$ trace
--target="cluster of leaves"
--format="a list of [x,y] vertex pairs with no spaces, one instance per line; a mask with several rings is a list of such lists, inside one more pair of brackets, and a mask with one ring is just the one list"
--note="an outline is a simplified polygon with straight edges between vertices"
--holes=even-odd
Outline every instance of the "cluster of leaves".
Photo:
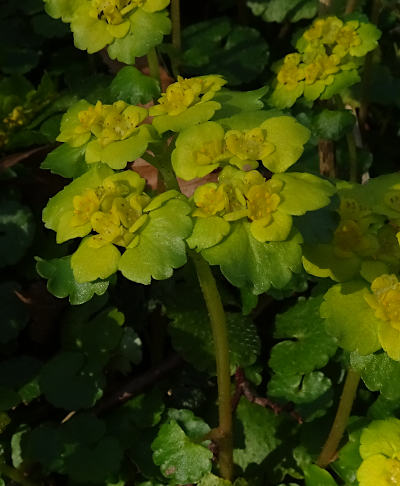
[[[0,11],[2,27],[0,98],[0,151],[6,155],[0,162],[0,267],[5,275],[0,282],[0,484],[67,484],[73,486],[151,486],[195,484],[202,486],[367,486],[400,482],[400,350],[400,177],[394,173],[400,103],[396,43],[399,8],[386,1],[381,6],[378,29],[366,16],[369,10],[362,1],[356,15],[344,17],[344,2],[333,1],[331,15],[311,21],[318,13],[318,1],[252,0],[238,6],[243,26],[232,21],[233,2],[223,1],[211,17],[204,1],[204,17],[183,11],[182,50],[161,43],[170,30],[168,0],[27,0]],[[220,478],[215,340],[193,263],[201,258],[210,264],[226,311],[233,404],[233,481]],[[348,367],[361,375],[361,385],[341,448],[326,470],[315,464],[329,432]],[[138,58],[156,47],[168,66],[185,74],[164,88],[140,71]],[[326,147],[336,164],[336,175],[360,174],[367,184],[318,176]],[[158,183],[150,185],[134,161],[141,158],[158,171]],[[26,151],[27,163],[15,164],[13,152],[34,146],[35,157]],[[94,56],[74,50],[67,23],[71,29],[75,46]],[[299,52],[273,64],[293,48]],[[362,117],[369,103],[369,119]],[[48,46],[57,42],[57,54]],[[134,65],[122,67],[112,60]]]

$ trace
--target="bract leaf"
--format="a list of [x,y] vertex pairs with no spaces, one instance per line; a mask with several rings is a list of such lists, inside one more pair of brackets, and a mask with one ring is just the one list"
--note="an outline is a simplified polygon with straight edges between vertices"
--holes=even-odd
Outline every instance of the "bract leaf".
[[295,233],[287,241],[281,242],[261,243],[253,237],[250,231],[250,224],[246,222],[240,222],[232,225],[231,233],[219,244],[211,248],[202,251],[203,257],[212,265],[219,265],[223,274],[234,285],[238,287],[249,287],[256,295],[267,291],[271,287],[282,288],[290,281],[292,274],[300,271],[301,246],[301,236]]
[[129,65],[135,64],[135,58],[146,55],[154,47],[160,44],[163,40],[163,36],[169,34],[171,28],[171,24],[166,11],[150,13],[138,8],[129,18],[131,25],[130,30],[127,35],[121,38],[116,38],[113,43],[108,46],[108,53],[112,59],[116,59]]
[[190,234],[192,227],[191,218],[187,216],[192,209],[184,200],[171,199],[160,208],[149,213],[149,219],[144,228],[140,233],[138,246],[127,249],[121,258],[118,267],[125,277],[138,283],[149,284],[152,278],[161,280],[171,277],[174,268],[178,268],[186,263],[186,249],[184,240]]
[[335,186],[328,181],[308,173],[302,173],[290,172],[292,173],[276,174],[273,177],[284,182],[284,187],[281,192],[283,199],[278,208],[289,214],[299,216],[303,215],[307,212],[316,210],[327,206],[330,202],[330,198],[336,191]]
[[208,448],[191,440],[185,433],[175,420],[171,419],[166,423],[162,425],[156,439],[152,442],[153,455],[153,459],[156,465],[160,466],[162,474],[169,480],[169,484],[174,485],[192,483],[198,482],[203,476],[211,471],[211,463],[212,453]]
[[267,140],[275,146],[275,150],[269,155],[262,160],[263,165],[273,172],[283,172],[296,162],[303,153],[303,147],[310,137],[310,130],[299,123],[294,118],[287,116],[271,117],[260,125],[267,131]]
[[359,281],[352,281],[345,283],[335,285],[328,290],[324,297],[324,301],[321,306],[321,316],[326,319],[326,328],[328,333],[337,338],[338,345],[348,351],[356,351],[362,355],[369,354],[381,348],[378,338],[378,323],[373,311],[366,301],[364,296],[370,293],[364,283]]
[[95,295],[103,295],[107,290],[110,282],[108,280],[89,283],[78,283],[74,277],[71,266],[71,256],[47,260],[37,257],[36,269],[41,277],[48,279],[47,286],[48,290],[54,295],[59,298],[69,297],[69,300],[72,305],[80,305],[90,300]]
[[85,238],[81,243],[79,247],[71,257],[70,264],[73,272],[73,276],[76,281],[81,284],[89,282],[93,282],[99,279],[106,279],[112,275],[117,271],[121,255],[118,249],[111,243],[105,245],[99,248],[95,248],[90,245],[90,238]]
[[46,159],[42,162],[41,167],[43,169],[50,169],[52,173],[60,175],[67,178],[74,178],[78,177],[88,170],[89,168],[85,161],[85,152],[86,146],[73,147],[65,142],[47,155]]
[[275,345],[272,349],[269,365],[275,372],[287,374],[307,373],[325,366],[329,360],[336,352],[337,346],[334,338],[327,334],[325,330],[324,321],[320,316],[320,307],[322,300],[322,295],[321,297],[305,299],[300,298],[296,304],[283,314],[278,314],[276,320],[276,329],[273,337],[281,339],[288,338],[291,340],[286,340]]

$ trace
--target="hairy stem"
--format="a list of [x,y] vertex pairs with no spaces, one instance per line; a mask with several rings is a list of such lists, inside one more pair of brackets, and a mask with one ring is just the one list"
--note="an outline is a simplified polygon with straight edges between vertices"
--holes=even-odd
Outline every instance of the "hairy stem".
[[225,314],[217,286],[209,265],[200,255],[192,253],[192,256],[196,269],[199,281],[209,314],[214,341],[215,349],[218,390],[219,424],[218,428],[221,435],[218,441],[219,451],[219,464],[221,476],[227,480],[231,480],[233,473],[233,444],[232,421],[231,386],[228,335]]
[[0,462],[0,475],[2,475],[8,478],[14,482],[23,486],[36,486],[38,485],[27,478],[18,470],[2,462]]
[[160,83],[160,69],[159,65],[158,56],[155,48],[152,48],[147,55],[147,59],[148,63],[150,76]]
[[335,455],[342,437],[346,428],[356,394],[360,378],[360,374],[354,370],[350,368],[347,373],[346,379],[335,418],[328,437],[317,460],[317,465],[324,468],[331,462]]

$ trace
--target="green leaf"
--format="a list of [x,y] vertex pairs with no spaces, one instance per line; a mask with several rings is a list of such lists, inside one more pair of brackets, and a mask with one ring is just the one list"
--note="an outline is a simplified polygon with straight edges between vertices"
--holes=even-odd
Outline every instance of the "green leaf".
[[185,433],[190,439],[195,440],[201,440],[204,436],[210,432],[210,427],[200,418],[196,417],[192,411],[184,409],[179,410],[177,409],[168,409],[168,418],[176,421],[179,426],[183,429]]
[[[167,312],[168,317],[172,319],[169,330],[174,347],[184,359],[200,370],[206,370],[211,373],[215,373],[215,354],[214,343],[208,315],[205,309],[197,308],[186,311]],[[246,367],[254,364],[260,351],[260,343],[256,328],[252,320],[239,314],[227,313],[227,319],[231,374],[235,373],[237,366]]]
[[370,354],[381,348],[378,338],[377,331],[377,320],[372,309],[367,303],[364,296],[369,293],[365,283],[358,281],[349,282],[335,285],[328,290],[324,297],[324,301],[321,306],[321,315],[326,321],[326,328],[328,333],[337,338],[338,344],[347,351],[355,351],[362,355]]
[[235,447],[234,452],[234,460],[235,464],[239,465],[244,472],[249,464],[261,464],[268,455],[280,445],[280,440],[276,437],[279,420],[277,416],[270,410],[254,403],[249,402],[246,398],[242,397],[239,403],[236,414],[239,422],[243,429],[244,439],[244,447]]
[[82,284],[96,281],[99,279],[107,279],[117,272],[121,255],[117,247],[110,243],[98,248],[90,246],[90,238],[84,238],[79,247],[71,257],[70,263],[73,273],[73,277],[77,282]]
[[313,17],[317,14],[318,6],[318,0],[251,0],[246,3],[254,15],[259,16],[266,22],[276,22],[280,23],[287,19],[292,22],[296,22],[304,18],[309,19]]
[[48,279],[47,286],[49,292],[59,298],[69,297],[69,302],[73,305],[79,305],[91,300],[94,295],[102,295],[107,291],[109,284],[109,280],[93,282],[79,283],[74,278],[71,266],[71,256],[49,260],[45,260],[39,257],[36,257],[37,262],[36,269],[39,275],[44,278]]
[[20,332],[26,325],[29,319],[29,315],[27,309],[20,299],[17,296],[15,292],[22,290],[19,284],[15,282],[4,282],[0,284],[0,311],[2,318],[0,330],[0,343],[6,344],[16,338]]
[[116,356],[114,356],[111,364],[113,368],[124,374],[130,373],[132,369],[132,365],[138,365],[142,360],[142,343],[136,332],[130,327],[123,328],[123,334],[118,347]]
[[353,128],[355,122],[355,118],[351,111],[347,110],[332,110],[324,109],[319,114],[314,117],[312,124],[312,130],[318,138],[337,141]]
[[269,89],[265,86],[256,90],[244,92],[240,91],[233,91],[226,89],[222,89],[214,95],[213,100],[221,104],[221,108],[216,113],[213,118],[213,121],[217,121],[220,119],[228,118],[240,113],[252,112],[260,110],[265,106],[261,99]]
[[322,301],[322,297],[305,299],[300,297],[296,304],[283,314],[277,315],[274,337],[279,339],[288,338],[291,340],[286,340],[275,345],[272,349],[269,365],[275,372],[286,374],[308,373],[316,369],[324,367],[335,353],[337,348],[335,339],[326,333],[324,326],[324,321],[320,316],[319,309]]
[[218,477],[213,474],[209,474],[205,476],[204,476],[198,485],[199,486],[231,486],[232,484],[230,481],[222,479],[223,478]]
[[49,402],[56,407],[68,410],[74,410],[92,407],[101,394],[101,389],[99,385],[101,377],[95,376],[91,370],[85,369],[86,361],[84,355],[79,352],[61,352],[47,362],[43,368],[40,375],[40,387]]
[[30,208],[13,199],[2,199],[0,202],[0,268],[17,263],[24,255],[31,244],[33,239],[35,226],[32,212]]
[[211,466],[212,452],[206,447],[191,440],[185,433],[175,420],[171,419],[161,427],[156,439],[152,442],[153,457],[154,463],[159,466],[163,475],[170,481],[169,484],[174,485],[198,482],[203,476],[211,471]]
[[126,66],[121,69],[113,80],[110,86],[110,93],[114,100],[122,100],[131,105],[145,104],[154,99],[158,98],[160,94],[160,88],[156,80],[140,72],[139,70],[132,66]]
[[148,13],[139,7],[129,18],[131,24],[131,28],[127,35],[119,39],[115,39],[113,43],[108,46],[108,53],[112,59],[116,59],[127,64],[135,65],[135,58],[148,54],[150,50],[161,43],[164,35],[170,34],[171,24],[166,11],[160,12]]
[[339,451],[338,459],[329,465],[334,471],[338,475],[349,485],[358,485],[356,475],[358,469],[362,461],[359,451],[360,442],[360,438],[365,419],[356,420],[355,424],[351,423],[349,427],[349,434],[348,441]]
[[371,354],[366,356],[361,356],[354,351],[350,356],[352,368],[360,372],[363,380],[368,389],[372,391],[378,391],[386,398],[390,400],[400,400],[400,386],[395,385],[400,383],[400,363],[391,359],[386,353]]
[[316,465],[312,464],[307,466],[304,470],[305,482],[305,486],[337,486],[337,484],[329,473],[325,470]]
[[175,269],[180,267],[186,263],[186,250],[184,239],[188,237],[192,228],[192,221],[188,215],[191,210],[190,206],[183,200],[171,199],[161,207],[150,212],[148,221],[140,233],[138,245],[125,251],[119,262],[119,269],[127,279],[144,284],[149,284],[152,278],[162,280],[170,277]]
[[244,26],[234,25],[226,18],[218,18],[190,25],[183,32],[183,63],[186,71],[193,75],[213,74],[217,72],[227,79],[229,84],[233,86],[252,81],[263,71],[268,62],[269,54],[268,45],[256,29]]
[[60,175],[66,178],[74,178],[78,177],[87,171],[89,168],[85,161],[85,155],[86,145],[78,147],[71,147],[68,143],[64,143],[47,155],[46,159],[42,162],[41,167],[43,169],[50,169],[52,173]]
[[40,13],[32,18],[32,24],[34,32],[39,35],[49,39],[63,37],[69,33],[69,29],[67,25],[63,24],[56,20],[43,13]]
[[202,252],[203,257],[212,265],[219,265],[224,276],[234,285],[240,288],[246,287],[252,290],[254,294],[260,294],[266,292],[271,287],[282,288],[290,281],[292,274],[300,272],[301,246],[300,248],[301,238],[299,234],[294,234],[287,241],[281,242],[261,243],[254,238],[250,231],[250,223],[241,223],[232,224],[231,233],[219,244]]
[[277,374],[273,375],[268,385],[268,396],[284,399],[300,405],[313,402],[327,392],[331,386],[331,380],[325,376],[322,372],[317,371],[303,375],[289,375]]

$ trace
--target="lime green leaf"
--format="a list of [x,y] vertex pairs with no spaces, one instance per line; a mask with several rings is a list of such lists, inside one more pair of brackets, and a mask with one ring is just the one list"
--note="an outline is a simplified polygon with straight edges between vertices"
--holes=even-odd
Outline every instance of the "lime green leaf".
[[380,483],[385,486],[389,486],[391,482],[395,484],[398,483],[399,475],[399,461],[395,458],[390,458],[380,454],[376,454],[363,461],[357,473],[358,484],[361,486],[373,486]]
[[44,0],[45,5],[45,9],[48,14],[49,15],[54,18],[61,18],[65,22],[69,22],[71,19],[78,4],[79,4],[79,0]]
[[[206,122],[186,129],[181,132],[176,140],[176,145],[171,157],[172,166],[177,176],[187,181],[197,178],[203,177],[219,167],[220,163],[223,159],[223,143],[225,134],[223,128],[218,123],[212,122]],[[204,158],[209,158],[206,162],[203,160],[198,160],[199,154],[202,154]],[[227,154],[224,159],[228,159]]]
[[156,439],[152,442],[152,448],[154,452],[153,457],[154,463],[160,467],[163,475],[169,479],[171,485],[184,484],[198,482],[203,476],[211,471],[211,463],[212,453],[206,447],[191,440],[185,433],[175,420],[170,420],[161,427]]
[[26,307],[14,292],[22,290],[19,284],[11,281],[9,282],[5,281],[0,284],[0,309],[2,320],[0,331],[0,343],[6,344],[16,338],[20,332],[26,325],[29,319],[29,315]]
[[110,33],[106,22],[100,20],[96,17],[90,15],[91,5],[85,2],[77,7],[71,20],[71,29],[74,35],[74,44],[78,49],[87,50],[89,54],[92,54],[99,51],[104,48],[114,40],[114,36]]
[[400,450],[400,420],[396,418],[388,418],[390,419],[373,421],[362,433],[360,441],[360,454],[363,459],[366,459],[377,454],[383,454],[388,457],[397,457]]
[[210,101],[202,102],[190,107],[182,113],[178,115],[166,115],[156,116],[153,120],[153,125],[160,134],[161,134],[169,130],[176,132],[178,132],[184,129],[207,121],[212,118],[216,110],[219,110],[221,106],[218,102],[212,100]]
[[321,178],[308,173],[298,173],[293,172],[282,174],[275,174],[272,178],[278,179],[284,182],[284,186],[281,192],[283,199],[278,207],[287,214],[299,216],[303,215],[308,211],[313,211],[327,206],[331,202],[331,197],[336,191],[335,186],[327,180]]
[[345,89],[357,83],[361,80],[360,76],[357,70],[353,69],[348,71],[343,71],[335,75],[332,84],[328,85],[325,90],[322,94],[320,98],[322,100],[326,100],[339,93]]
[[192,235],[186,240],[190,248],[199,251],[212,247],[220,243],[225,236],[229,234],[230,230],[230,224],[222,218],[217,216],[213,216],[206,218],[197,218],[194,224]]
[[348,351],[356,351],[362,355],[369,354],[381,348],[378,338],[377,331],[378,324],[373,311],[366,301],[364,296],[370,293],[363,282],[355,281],[349,282],[335,285],[328,290],[324,297],[324,301],[321,306],[321,316],[326,319],[326,328],[329,334],[337,338],[338,345]]
[[79,305],[88,301],[95,295],[102,295],[106,292],[109,285],[109,281],[100,281],[92,283],[78,283],[74,278],[71,266],[71,256],[47,260],[37,257],[36,270],[41,277],[48,279],[47,288],[52,294],[59,298],[69,297],[69,300],[72,305]]
[[78,147],[73,147],[66,143],[64,143],[51,152],[41,164],[41,169],[50,169],[52,173],[60,175],[67,178],[74,178],[78,177],[88,170],[88,167],[85,161],[85,151],[86,147],[85,145]]
[[218,18],[190,25],[183,32],[183,63],[186,71],[193,75],[220,73],[231,85],[237,85],[251,81],[261,73],[267,64],[269,56],[268,46],[257,30],[249,27],[234,25],[226,18]]
[[207,474],[209,475],[204,476],[198,485],[199,486],[230,486],[233,484],[229,481],[223,479],[212,474]]
[[213,118],[214,122],[220,119],[224,119],[240,113],[252,112],[260,110],[265,106],[261,99],[269,89],[265,86],[256,90],[244,92],[240,91],[233,91],[226,89],[222,89],[216,93],[213,99],[221,105],[221,107]]
[[327,139],[337,141],[345,135],[345,133],[350,131],[353,127],[355,123],[355,118],[351,111],[347,110],[331,110],[325,109],[315,116],[312,122],[312,129],[316,136],[323,139]]
[[[211,373],[215,374],[215,353],[214,342],[206,309],[197,309],[177,312],[166,312],[171,319],[169,330],[174,347],[184,359],[200,370],[206,370]],[[235,373],[237,367],[246,367],[254,364],[260,351],[260,342],[255,325],[251,319],[240,314],[227,313],[227,320],[231,374]]]
[[277,315],[274,337],[280,339],[287,338],[289,339],[279,343],[272,348],[269,365],[275,372],[287,374],[307,373],[325,366],[331,357],[335,354],[337,347],[335,339],[327,334],[324,327],[324,321],[320,316],[319,309],[322,301],[322,297],[306,299],[300,298],[296,304],[283,314]]
[[329,473],[316,465],[312,464],[304,468],[305,486],[337,486],[337,484]]
[[294,118],[286,116],[274,117],[268,119],[260,126],[267,131],[267,140],[274,145],[276,150],[262,160],[264,165],[273,172],[283,172],[296,162],[303,153],[303,147],[310,137],[310,130],[297,122]]
[[191,218],[186,215],[192,210],[184,200],[172,199],[160,208],[150,212],[148,222],[140,233],[138,245],[133,248],[128,248],[120,259],[119,269],[126,278],[142,284],[150,284],[151,278],[161,280],[171,277],[174,268],[178,268],[186,263],[186,250],[184,240],[190,234],[192,227]]
[[371,23],[361,22],[357,32],[362,42],[357,46],[353,46],[350,50],[350,54],[354,56],[363,57],[369,52],[373,50],[378,47],[378,41],[381,36],[381,32],[375,25]]
[[56,407],[68,410],[74,410],[92,407],[101,394],[101,390],[99,386],[99,377],[93,376],[93,372],[89,370],[85,370],[85,358],[83,354],[79,352],[63,352],[58,354],[47,362],[43,368],[40,375],[40,387],[49,402]]
[[17,263],[24,255],[31,244],[33,239],[35,226],[32,212],[30,208],[13,199],[0,199],[0,268]]
[[366,356],[361,356],[354,352],[351,355],[351,365],[355,370],[359,371],[364,382],[368,389],[372,391],[378,391],[385,397],[390,400],[400,400],[400,387],[395,384],[400,384],[400,363],[391,359],[386,353],[371,354]]
[[115,39],[113,43],[108,46],[108,53],[112,59],[116,59],[127,64],[135,65],[135,58],[148,54],[151,49],[161,43],[164,35],[170,34],[171,24],[167,12],[162,12],[148,13],[139,7],[129,18],[131,25],[130,30],[126,36],[119,39]]
[[246,398],[242,397],[240,401],[236,412],[237,418],[243,428],[244,440],[244,448],[234,448],[234,460],[235,464],[239,465],[244,472],[249,464],[261,464],[268,455],[279,445],[280,441],[276,436],[279,420],[275,414],[270,410],[259,405],[249,402]]
[[143,74],[139,70],[132,66],[126,66],[120,70],[110,85],[110,93],[114,100],[122,100],[131,105],[145,104],[153,99],[157,99],[160,94],[160,88],[156,80]]
[[90,238],[85,238],[71,258],[70,263],[73,273],[74,279],[79,283],[84,283],[96,281],[98,279],[106,279],[115,273],[116,273],[121,256],[119,250],[111,243],[96,249],[90,245]]
[[292,274],[300,272],[301,246],[300,248],[301,239],[298,234],[294,234],[288,241],[282,242],[261,243],[254,238],[250,231],[250,223],[233,223],[231,233],[219,244],[211,248],[202,251],[203,257],[212,265],[219,265],[223,274],[234,285],[238,287],[246,287],[252,289],[253,293],[258,294],[264,293],[271,287],[282,288],[290,281]]

